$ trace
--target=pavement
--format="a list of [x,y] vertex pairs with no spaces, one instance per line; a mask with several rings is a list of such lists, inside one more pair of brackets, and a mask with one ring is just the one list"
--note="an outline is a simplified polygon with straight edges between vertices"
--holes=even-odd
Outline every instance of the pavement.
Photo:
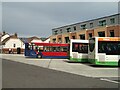
[[30,58],[26,58],[24,55],[20,54],[2,54],[2,57],[0,58],[5,59],[12,61],[23,63],[31,65],[33,65],[46,68],[49,69],[65,72],[78,75],[89,77],[95,78],[99,78],[99,79],[104,81],[116,83],[120,83],[120,76],[119,76],[120,74],[117,73],[120,72],[120,68],[119,70],[118,67],[106,67],[94,66],[88,63],[72,63],[67,61],[69,60],[65,59],[44,59]]
[[37,66],[40,66],[46,68],[57,70],[71,73],[85,76],[90,77],[119,77],[118,74],[118,69],[119,71],[118,67],[102,67],[92,66],[91,64],[87,63],[71,63],[67,61],[69,60],[65,59],[44,59],[30,58],[23,57],[25,56],[21,54],[22,55],[14,54],[2,54],[2,58],[5,59],[6,59],[18,62],[29,64]]
[[[101,90],[103,90],[107,88],[109,89],[114,88],[114,90],[118,90],[118,83],[110,82],[103,80],[101,80],[97,78],[88,77],[75,74],[64,72],[47,68],[46,68],[39,66],[27,64],[5,59],[2,59],[2,64],[3,70],[2,72],[3,76],[3,80],[2,78],[3,85],[2,83],[3,88],[86,88],[88,89],[89,88],[95,90],[99,90],[98,88],[102,88]],[[10,89],[12,90],[14,89]],[[93,89],[94,88],[96,89]]]

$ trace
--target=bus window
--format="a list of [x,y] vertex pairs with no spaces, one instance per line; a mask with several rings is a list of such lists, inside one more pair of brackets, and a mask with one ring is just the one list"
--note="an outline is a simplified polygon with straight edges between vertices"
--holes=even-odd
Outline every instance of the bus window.
[[81,43],[83,44],[79,44],[78,52],[81,53],[88,53],[88,44],[86,43]]
[[43,47],[39,47],[39,52],[42,52],[43,51]]
[[120,46],[118,42],[119,41],[99,41],[98,44],[98,53],[106,53],[106,55],[120,55],[119,50],[120,50]]
[[52,51],[52,47],[44,46],[43,51],[46,52]]
[[28,46],[29,50],[32,50],[32,46],[30,45]]
[[88,44],[85,44],[84,47],[84,53],[88,53]]
[[69,47],[62,47],[62,51],[65,52],[69,51],[68,48]]
[[25,45],[25,49],[28,50],[30,50],[29,44],[27,42]]
[[57,51],[57,48],[56,47],[52,47],[52,51],[55,52]]
[[66,51],[65,52],[67,51],[67,47],[53,47],[53,51],[55,52],[59,52],[64,51],[62,52]]
[[72,46],[72,52],[78,52],[78,43],[73,43]]
[[113,48],[114,51],[118,50],[116,49],[118,48],[116,44],[114,44],[112,48]]
[[39,51],[38,50],[38,46],[35,46],[35,50]]
[[56,51],[59,52],[63,51],[62,50],[62,47],[56,47]]

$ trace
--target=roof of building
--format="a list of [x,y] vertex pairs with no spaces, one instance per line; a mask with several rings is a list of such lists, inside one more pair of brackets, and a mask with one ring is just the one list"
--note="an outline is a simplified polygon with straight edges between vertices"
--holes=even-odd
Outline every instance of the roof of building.
[[10,35],[7,33],[3,34],[2,32],[2,37],[6,35]]
[[14,35],[10,35],[12,36],[8,37],[2,41],[2,45],[4,45],[8,40],[13,39],[18,39],[18,37]]
[[45,41],[49,38],[39,38],[43,41]]
[[40,40],[42,39],[35,36],[32,37],[26,38],[20,38],[20,41],[21,39],[24,43],[27,42],[31,42],[33,40]]
[[89,20],[87,20],[80,22],[72,24],[61,26],[57,28],[53,28],[52,30],[60,29],[68,26],[75,26],[73,25],[84,23],[96,20],[105,18],[115,16],[120,14],[119,13],[111,15],[98,18]]

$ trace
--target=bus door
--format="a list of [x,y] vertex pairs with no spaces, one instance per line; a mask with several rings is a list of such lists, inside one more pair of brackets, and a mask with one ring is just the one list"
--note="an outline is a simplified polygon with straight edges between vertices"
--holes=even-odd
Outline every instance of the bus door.
[[88,53],[88,57],[91,63],[91,60],[94,60],[95,58],[95,38],[91,38],[89,41],[89,46]]

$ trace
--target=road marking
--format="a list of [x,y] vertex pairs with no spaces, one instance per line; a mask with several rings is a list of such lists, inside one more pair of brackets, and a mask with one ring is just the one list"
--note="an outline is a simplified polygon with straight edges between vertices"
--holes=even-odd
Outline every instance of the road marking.
[[117,84],[120,83],[120,82],[115,81],[103,78],[100,78],[100,80],[102,80],[110,82],[117,83]]

